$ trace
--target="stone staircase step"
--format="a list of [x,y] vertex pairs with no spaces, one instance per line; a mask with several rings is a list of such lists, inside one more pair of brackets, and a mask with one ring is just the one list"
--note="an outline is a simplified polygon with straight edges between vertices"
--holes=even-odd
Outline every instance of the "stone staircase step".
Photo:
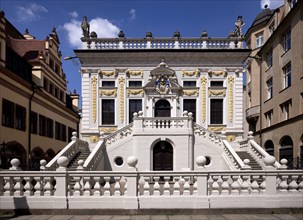
[[252,157],[252,155],[245,151],[238,151],[236,152],[241,159],[241,160],[248,159],[250,160],[250,163],[247,165],[251,166],[252,170],[262,170],[262,168],[258,162]]

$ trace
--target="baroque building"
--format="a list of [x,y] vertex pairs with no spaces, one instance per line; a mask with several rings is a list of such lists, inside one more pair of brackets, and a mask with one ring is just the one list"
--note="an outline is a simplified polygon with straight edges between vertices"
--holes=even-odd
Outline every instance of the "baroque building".
[[274,11],[266,8],[258,15],[252,25],[248,30],[245,37],[248,47],[252,49],[251,55],[246,61],[247,69],[246,88],[245,101],[246,119],[248,123],[249,130],[253,131],[257,142],[270,154],[275,156],[277,160],[285,157],[288,161],[288,166],[296,168],[302,167],[303,149],[303,73],[302,68],[303,58],[302,53],[303,31],[302,27],[303,23],[303,18],[302,1],[293,1],[285,0],[284,5]]
[[60,42],[55,28],[45,40],[37,40],[26,30],[25,34],[21,34],[5,17],[4,12],[0,12],[0,48],[1,52],[0,63],[0,113],[1,117],[0,134],[0,159],[1,157],[0,169],[9,169],[11,158],[18,158],[21,162],[20,166],[24,169],[39,169],[41,159],[45,159],[49,161],[70,141],[72,132],[78,130],[79,118],[77,104],[79,96],[76,94],[67,94],[66,77],[62,69],[61,56],[59,49]]

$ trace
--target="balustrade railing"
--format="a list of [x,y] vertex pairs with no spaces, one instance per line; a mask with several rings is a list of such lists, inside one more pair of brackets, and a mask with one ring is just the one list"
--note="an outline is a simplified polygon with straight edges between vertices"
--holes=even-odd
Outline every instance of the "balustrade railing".
[[87,38],[82,39],[83,45],[83,49],[113,50],[124,49],[228,49],[243,48],[243,39],[239,38],[126,38]]
[[176,117],[172,118],[168,117],[157,117],[155,118],[143,118],[143,128],[147,128],[166,129],[170,129],[185,128],[183,127],[188,128],[187,125],[188,124],[184,122],[184,120],[188,121],[188,118],[184,118],[180,117],[181,118]]

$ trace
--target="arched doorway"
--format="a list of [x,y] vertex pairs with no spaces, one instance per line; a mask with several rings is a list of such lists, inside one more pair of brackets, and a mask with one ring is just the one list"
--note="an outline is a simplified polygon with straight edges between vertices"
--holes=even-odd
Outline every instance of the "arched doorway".
[[37,147],[33,149],[31,153],[31,157],[30,170],[40,170],[40,160],[44,159],[44,154],[43,150],[39,147]]
[[165,141],[160,141],[154,146],[153,151],[153,169],[154,171],[173,170],[173,148],[172,146],[169,142]]
[[287,165],[289,169],[293,169],[293,142],[290,136],[283,136],[280,141],[280,145],[281,147],[279,152],[280,154],[280,160],[284,158],[288,160],[288,161]]
[[274,156],[274,145],[272,141],[271,140],[267,140],[264,145],[266,152],[272,156]]
[[171,106],[169,102],[166,100],[162,99],[158,101],[155,104],[155,117],[170,117],[171,115]]
[[20,160],[20,164],[19,167],[22,167],[20,168],[25,169],[26,167],[26,151],[23,146],[19,143],[15,141],[12,141],[7,143],[3,142],[4,143],[0,144],[0,168],[5,169],[9,169],[11,166],[10,161],[15,158],[19,159]]

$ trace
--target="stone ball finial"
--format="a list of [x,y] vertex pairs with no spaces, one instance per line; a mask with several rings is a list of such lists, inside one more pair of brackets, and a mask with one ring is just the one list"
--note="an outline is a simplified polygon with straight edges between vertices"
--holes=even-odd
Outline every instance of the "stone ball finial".
[[100,131],[99,134],[100,137],[104,137],[104,134],[106,134],[102,131]]
[[138,113],[136,112],[134,112],[133,115],[134,118],[137,118],[138,117]]
[[90,35],[91,38],[97,38],[97,33],[93,31],[92,31]]
[[44,159],[43,159],[41,160],[40,161],[40,166],[45,166],[47,163],[48,162]]
[[75,130],[73,133],[72,131],[72,136],[71,140],[74,141],[77,139],[77,132]]
[[208,37],[208,35],[207,31],[204,30],[203,32],[202,30],[201,37],[204,38]]
[[287,169],[287,166],[288,160],[284,158],[280,160],[281,167],[279,168],[282,169]]
[[246,166],[248,166],[250,162],[250,160],[248,159],[244,159],[243,162]]
[[57,163],[59,166],[60,167],[65,167],[66,168],[69,162],[69,160],[66,156],[62,156],[57,159]]
[[196,163],[198,166],[199,167],[204,167],[207,161],[206,157],[204,156],[198,156],[196,159]]
[[193,117],[193,113],[191,112],[189,112],[188,115],[189,117]]
[[139,117],[142,117],[143,115],[143,111],[139,111],[138,114]]
[[15,168],[19,167],[20,164],[20,160],[16,158],[13,158],[10,162],[13,168]]
[[84,164],[84,160],[80,159],[78,162],[78,166],[83,166]]
[[119,33],[118,32],[118,37],[121,38],[125,38],[125,35],[123,31],[121,29]]
[[185,110],[183,113],[183,116],[188,116],[188,111]]
[[138,160],[135,156],[131,156],[127,158],[127,164],[131,167],[135,168],[138,162]]
[[264,158],[263,159],[263,160],[267,167],[268,166],[274,166],[274,164],[276,161],[275,157],[274,157],[270,155],[269,155]]

